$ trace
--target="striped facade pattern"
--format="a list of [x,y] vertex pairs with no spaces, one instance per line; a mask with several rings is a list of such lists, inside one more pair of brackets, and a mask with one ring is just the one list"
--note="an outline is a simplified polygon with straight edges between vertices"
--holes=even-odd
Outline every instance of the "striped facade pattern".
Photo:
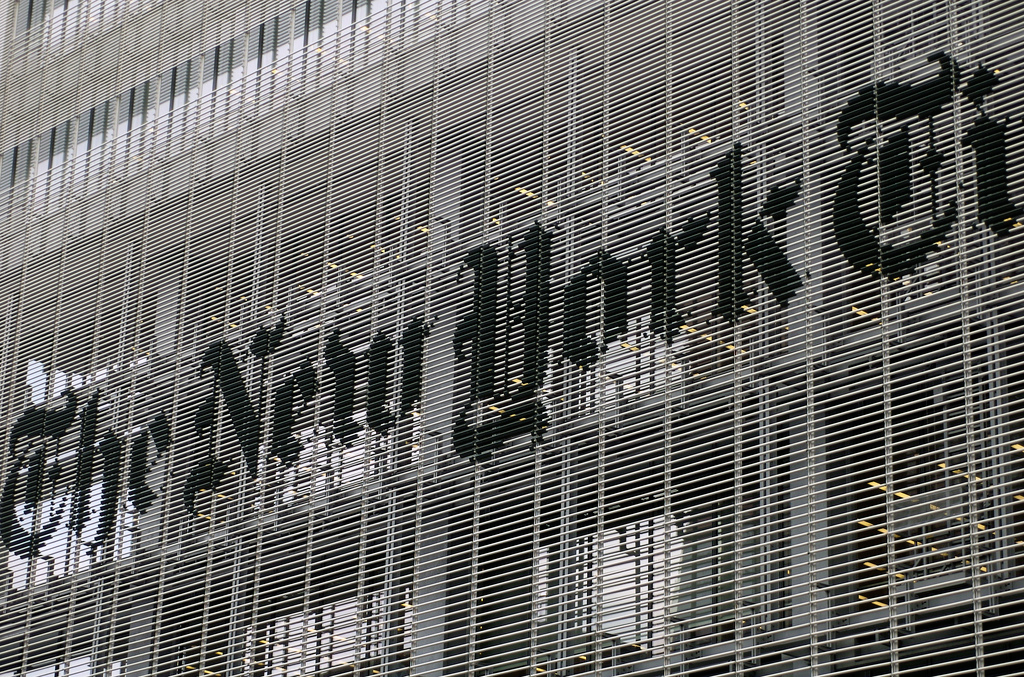
[[0,16],[0,677],[612,675],[761,676],[1007,676],[1024,674],[1024,283],[1023,5],[1005,0],[711,0],[244,0],[11,0]]

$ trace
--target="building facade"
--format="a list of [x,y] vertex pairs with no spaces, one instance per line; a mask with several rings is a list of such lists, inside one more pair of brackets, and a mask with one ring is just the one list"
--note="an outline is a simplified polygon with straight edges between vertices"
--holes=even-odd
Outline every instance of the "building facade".
[[1024,307],[1024,216],[1023,5],[1007,1],[650,0],[10,0],[0,13],[0,443],[0,677],[610,675],[962,675],[1024,674]]

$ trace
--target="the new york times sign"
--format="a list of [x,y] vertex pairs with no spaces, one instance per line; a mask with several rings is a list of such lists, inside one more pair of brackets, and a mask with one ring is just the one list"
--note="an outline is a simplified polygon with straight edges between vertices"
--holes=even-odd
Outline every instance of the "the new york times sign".
[[[712,209],[685,217],[678,229],[660,228],[641,247],[642,255],[625,260],[614,251],[601,250],[582,263],[561,289],[552,284],[553,252],[559,236],[543,224],[534,224],[505,247],[486,244],[464,253],[462,275],[471,280],[471,300],[454,328],[455,363],[469,375],[453,410],[451,445],[468,462],[484,462],[513,439],[542,442],[549,417],[541,392],[552,362],[561,359],[586,371],[598,364],[609,345],[625,334],[628,318],[645,317],[650,334],[670,343],[686,322],[684,300],[678,297],[682,261],[699,245],[714,241],[713,276],[716,315],[733,324],[750,302],[744,280],[759,279],[778,306],[787,306],[801,291],[805,278],[789,259],[779,236],[802,189],[800,181],[782,181],[771,187],[762,203],[750,209],[746,149],[737,142],[718,158],[711,172]],[[824,218],[843,259],[857,274],[882,279],[900,278],[922,266],[963,218],[966,208],[960,191],[939,191],[940,175],[952,162],[932,134],[912,135],[910,129],[957,108],[970,122],[958,128],[958,139],[976,187],[972,204],[978,226],[1004,238],[1019,224],[1020,211],[1011,198],[1008,175],[1007,121],[989,114],[986,102],[999,76],[981,65],[968,69],[943,53],[932,57],[932,75],[916,84],[881,81],[865,87],[841,107],[834,132],[843,156]],[[329,402],[326,429],[334,445],[350,444],[364,427],[383,437],[394,433],[400,420],[420,408],[430,321],[419,316],[392,333],[373,333],[365,350],[355,352],[336,331],[280,382],[268,383],[268,360],[286,344],[286,317],[260,330],[247,343],[215,342],[201,353],[198,368],[209,388],[194,417],[176,424],[211,442],[201,458],[180,471],[181,496],[173,497],[185,513],[198,514],[197,498],[202,491],[217,492],[233,475],[257,478],[268,459],[288,467],[298,463],[302,449],[296,423],[314,401]],[[36,405],[21,414],[9,429],[6,470],[0,495],[0,532],[5,547],[22,557],[34,557],[57,532],[75,534],[96,549],[113,537],[123,490],[135,511],[145,513],[160,497],[150,475],[156,459],[169,456],[177,433],[168,417],[158,413],[143,426],[123,431],[100,426],[101,392],[87,396],[67,390],[62,407]],[[924,181],[932,188],[927,223],[899,241],[883,236],[912,202],[912,183]],[[514,289],[503,289],[502,265],[512,255],[524,264],[526,278]],[[629,277],[642,274],[650,279],[650,295],[638,309],[627,294]],[[213,443],[215,429],[231,428],[238,448],[226,451]],[[499,385],[492,375],[517,359],[515,384]],[[502,297],[515,298],[515,313],[500,313]],[[550,345],[556,319],[563,329],[561,346]],[[517,351],[505,350],[511,334],[522,344]],[[74,448],[73,465],[56,458]],[[65,495],[53,496],[56,486],[66,487]]]

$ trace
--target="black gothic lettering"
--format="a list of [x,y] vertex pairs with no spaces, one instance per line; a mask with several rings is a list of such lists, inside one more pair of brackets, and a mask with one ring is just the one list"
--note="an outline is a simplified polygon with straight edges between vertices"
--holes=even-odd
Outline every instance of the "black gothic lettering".
[[525,287],[521,306],[524,345],[523,374],[524,387],[534,392],[538,390],[546,375],[550,335],[550,306],[551,302],[550,283],[552,247],[553,236],[537,224],[527,231],[521,244],[526,261]]
[[[201,436],[212,430],[217,395],[218,391],[225,402],[228,415],[237,436],[249,475],[255,477],[258,471],[261,422],[260,415],[250,400],[237,362],[227,342],[222,340],[211,345],[204,353],[200,365],[200,374],[204,374],[208,368],[214,372],[213,393],[201,407],[196,420],[197,431]],[[254,348],[265,351],[271,342],[271,336],[258,345],[253,341]],[[259,356],[267,356],[269,352],[255,352]]]
[[367,424],[378,434],[384,435],[394,428],[400,414],[407,414],[413,411],[421,399],[423,364],[427,326],[422,318],[417,318],[405,328],[399,340],[402,354],[398,412],[393,411],[389,405],[392,380],[392,375],[395,370],[396,352],[395,341],[380,331],[371,340],[367,355],[368,364],[366,406]]
[[402,359],[402,368],[400,406],[400,412],[404,415],[413,412],[421,401],[422,393],[426,339],[429,330],[426,322],[421,318],[417,318],[405,328],[401,337]]
[[974,156],[978,218],[997,235],[1004,236],[1008,234],[1021,217],[1021,212],[1013,203],[1010,197],[1008,169],[1007,126],[1005,122],[994,120],[983,111],[984,98],[993,90],[998,81],[998,75],[980,67],[971,74],[964,91],[980,113],[966,133],[962,143],[973,150]]
[[533,433],[544,426],[546,411],[534,393],[524,389],[513,391],[508,398],[502,400],[487,411],[494,413],[481,418],[484,422],[475,422],[472,407],[464,408],[459,414],[453,426],[452,440],[455,450],[459,455],[474,461],[486,461],[508,441],[522,435]]
[[677,281],[676,270],[677,262],[678,240],[669,233],[663,226],[655,235],[646,248],[645,255],[651,268],[651,303],[652,325],[654,333],[670,343],[684,321],[676,308]]
[[[596,364],[602,353],[606,350],[607,344],[626,331],[628,308],[628,274],[625,265],[609,254],[603,251],[590,259],[583,269],[572,277],[565,291],[565,329],[564,348],[566,356],[572,363],[584,368],[589,368]],[[596,340],[590,337],[589,328],[591,281],[597,282],[603,302],[599,303],[601,338]]]
[[355,437],[359,429],[354,420],[356,401],[356,379],[358,363],[358,357],[341,342],[340,332],[336,330],[327,341],[324,351],[325,361],[334,378],[333,414],[332,435],[337,442],[345,444]]
[[492,246],[480,247],[466,257],[465,262],[474,272],[474,295],[471,312],[459,322],[454,340],[457,359],[470,361],[470,401],[458,414],[453,426],[453,446],[458,454],[475,462],[487,460],[508,441],[523,435],[532,434],[533,443],[540,441],[546,420],[545,409],[538,396],[546,372],[550,327],[550,283],[552,236],[537,224],[525,233],[520,245],[525,258],[525,282],[522,295],[513,306],[514,311],[502,331],[506,336],[516,322],[522,326],[524,349],[521,370],[503,364],[501,374],[521,373],[515,382],[496,387],[498,365],[497,346],[499,329],[498,310],[498,255]]
[[[879,228],[892,224],[911,199],[912,172],[909,127],[903,126],[878,146],[877,160],[871,160],[867,144],[856,149],[851,139],[855,130],[862,125],[885,121],[930,120],[951,103],[959,80],[959,70],[955,62],[945,54],[931,56],[930,61],[940,63],[940,73],[923,84],[878,83],[863,89],[843,108],[837,126],[837,138],[848,155],[847,164],[840,177],[833,202],[832,225],[841,253],[857,271],[876,277],[898,278],[911,272],[924,262],[930,252],[935,251],[955,223],[958,211],[955,199],[940,206],[937,201],[937,176],[943,157],[934,144],[934,134],[929,134],[929,147],[920,166],[930,178],[933,199],[931,225],[920,229],[911,241],[900,244],[882,243],[879,238]],[[865,216],[862,204],[878,192],[878,220],[875,224]],[[862,188],[864,176],[873,170],[877,175],[878,187],[868,192]]]
[[752,225],[744,244],[745,253],[754,266],[758,270],[773,296],[782,307],[786,307],[789,301],[799,290],[802,285],[800,278],[788,260],[782,247],[768,231],[765,220],[771,219],[778,224],[783,224],[790,208],[796,203],[802,184],[797,180],[790,184],[776,185],[770,189],[758,218]]
[[[100,469],[103,475],[96,537],[89,545],[92,550],[101,546],[114,531],[121,485],[121,472],[124,460],[124,447],[119,437],[108,431],[97,444],[98,405],[101,393],[96,392],[77,416],[79,423],[79,435],[69,515],[69,528],[79,536],[92,516],[91,497],[96,470]],[[46,471],[46,447],[25,460],[15,455],[15,462],[0,500],[0,530],[9,549],[25,556],[38,556],[40,547],[52,536],[62,518],[59,513],[40,529],[29,534],[19,525],[15,513],[17,475],[27,462],[28,467],[24,503],[33,511],[38,509],[46,482],[55,487],[60,478],[61,470],[59,464],[54,464]],[[69,392],[67,405],[61,412],[48,412],[42,408],[29,410],[12,429],[11,452],[15,452],[19,439],[35,437],[57,441],[68,432],[76,416],[77,396]]]
[[[3,490],[0,494],[0,536],[7,550],[23,557],[35,557],[59,526],[62,517],[59,513],[38,528],[28,531],[21,526],[18,518],[17,507],[20,501],[34,515],[39,510],[47,480],[54,486],[60,479],[60,467],[56,464],[46,471],[46,442],[56,443],[69,431],[76,417],[78,400],[74,392],[70,391],[64,394],[67,399],[64,407],[57,411],[49,410],[40,405],[29,408],[15,422],[11,428],[8,449],[9,467]],[[25,455],[18,452],[22,441],[41,440],[45,446]],[[19,474],[26,465],[28,470],[23,493],[18,491]]]
[[284,336],[285,324],[283,316],[278,321],[273,328],[261,327],[252,340],[249,347],[249,352],[255,356],[261,358],[267,357],[277,350],[281,344]]
[[[234,429],[248,473],[255,478],[259,471],[260,443],[262,428],[262,407],[256,408],[250,399],[237,361],[228,343],[222,340],[208,347],[200,360],[200,375],[211,369],[214,375],[213,392],[201,404],[195,417],[195,429],[201,437],[212,435],[216,421],[218,394],[224,401],[229,419]],[[183,490],[183,497],[186,509],[191,514],[198,514],[195,505],[196,496],[203,490],[213,490],[227,476],[230,467],[228,463],[217,458],[211,453],[190,471]],[[283,317],[271,328],[261,327],[250,343],[248,352],[262,360],[260,384],[262,389],[267,374],[267,359],[282,343],[285,330],[285,322]],[[294,381],[290,380],[282,389],[283,399],[294,402],[296,389],[301,399],[309,387],[308,377],[304,375]],[[275,409],[275,423],[281,422],[280,429],[291,428],[292,420],[285,421],[286,414]],[[283,446],[284,456],[278,455],[281,459],[290,458],[294,451],[284,440],[276,439]]]
[[651,268],[651,299],[652,331],[670,344],[685,320],[677,308],[677,266],[679,253],[692,248],[698,243],[710,224],[710,218],[706,216],[686,220],[681,235],[673,235],[664,227],[660,228],[646,248],[644,254]]
[[711,175],[717,186],[718,208],[718,303],[716,311],[730,322],[736,322],[742,305],[750,305],[743,287],[742,269],[742,154],[740,145],[736,144],[730,152],[720,161]]
[[194,428],[201,437],[212,435],[216,424],[218,403],[217,393],[208,396],[201,402],[197,408],[194,420]]
[[925,83],[910,85],[897,83],[877,82],[861,89],[856,96],[849,100],[840,113],[837,124],[837,138],[843,149],[851,149],[853,131],[860,125],[876,121],[922,119],[936,116],[951,103],[954,91],[959,81],[959,68],[955,61],[943,52],[929,57],[929,62],[940,64],[940,72]]
[[[850,160],[839,181],[834,202],[833,226],[838,245],[845,258],[857,271],[877,277],[882,274],[892,279],[908,274],[925,261],[929,253],[938,249],[939,243],[955,222],[957,214],[955,203],[951,203],[933,219],[932,226],[921,230],[919,235],[910,242],[899,245],[878,242],[879,228],[866,222],[860,208],[861,182],[864,169],[873,166],[862,151]],[[909,191],[890,191],[885,192],[889,199],[880,205],[880,223],[887,224],[894,222],[896,214],[909,199]],[[884,146],[879,158],[879,164],[884,164],[887,153]],[[890,177],[896,162],[882,168]],[[894,179],[893,184],[899,186],[904,181]],[[908,163],[900,162],[899,166],[910,168]],[[897,148],[902,142],[900,138],[896,139]]]
[[382,435],[387,433],[394,425],[396,418],[387,406],[389,377],[389,371],[393,368],[394,342],[380,331],[372,338],[368,351],[368,365],[366,407],[367,422],[371,429]]
[[[1008,122],[991,118],[984,103],[999,82],[996,74],[980,67],[967,76],[947,54],[935,54],[938,73],[918,84],[876,82],[849,100],[838,116],[836,135],[845,156],[833,201],[832,226],[843,257],[861,273],[894,278],[913,272],[936,249],[955,224],[961,206],[939,188],[940,173],[952,160],[937,147],[935,119],[962,96],[976,115],[961,140],[973,159],[978,220],[1000,237],[1009,234],[1021,217],[1009,191]],[[465,255],[462,270],[473,274],[471,309],[456,324],[453,342],[456,361],[468,364],[453,429],[455,452],[474,461],[485,460],[515,437],[531,434],[533,443],[541,442],[547,414],[540,395],[548,366],[553,301],[551,287],[553,236],[538,224],[528,229],[508,257],[509,274],[505,276],[497,247],[482,244]],[[0,538],[12,553],[35,557],[63,519],[79,537],[93,518],[93,479],[103,473],[97,534],[90,547],[99,549],[114,532],[122,476],[127,477],[129,501],[142,514],[158,500],[145,478],[154,464],[148,451],[151,440],[159,457],[169,454],[171,440],[169,420],[161,413],[135,438],[98,431],[99,393],[95,392],[79,413],[76,395],[69,390],[64,408],[30,407],[11,427],[8,470],[0,496]],[[716,212],[688,219],[676,234],[663,225],[648,243],[643,254],[651,269],[651,331],[671,344],[685,320],[677,302],[681,253],[694,249],[717,219],[717,313],[734,323],[749,300],[743,284],[745,265],[752,265],[778,303],[784,308],[803,284],[774,231],[782,227],[801,192],[800,180],[774,185],[756,214],[744,213],[744,147],[736,142],[710,173],[716,188]],[[375,333],[365,356],[352,353],[335,330],[324,347],[324,360],[333,380],[332,438],[345,445],[359,433],[355,420],[360,361],[366,357],[366,422],[378,435],[390,434],[402,416],[414,412],[422,400],[428,323],[417,317],[396,337]],[[250,477],[258,474],[269,358],[283,345],[286,325],[283,317],[274,326],[258,329],[247,351],[262,362],[258,402],[249,395],[238,360],[225,340],[211,344],[201,356],[200,373],[213,370],[212,390],[200,403],[193,424],[201,437],[213,435],[222,401]],[[609,253],[601,250],[573,276],[564,291],[564,352],[566,359],[587,370],[597,364],[608,345],[628,329],[628,268]],[[284,464],[297,463],[303,449],[295,436],[301,412],[313,402],[320,388],[313,360],[305,363],[273,392],[269,451]],[[194,514],[198,492],[215,489],[232,467],[210,453],[189,472],[184,489],[185,507]],[[62,470],[52,449],[78,420],[78,448],[68,501],[45,501],[47,490],[58,488]],[[882,228],[895,228],[923,188],[914,181],[925,176],[931,201],[929,223],[900,240],[884,241]],[[500,289],[516,277],[520,260],[526,271],[521,289]],[[33,527],[25,528],[18,509],[32,513]],[[46,519],[38,513],[43,502],[55,503]],[[507,364],[521,344],[521,364]],[[911,138],[926,130],[924,148]],[[884,129],[885,138],[873,139],[875,129]]]
[[[258,472],[262,423],[260,413],[250,400],[237,361],[226,341],[221,340],[209,346],[200,360],[200,375],[210,369],[214,372],[213,391],[199,406],[195,419],[195,430],[201,437],[212,436],[215,430],[218,394],[223,398],[230,421],[234,428],[249,475],[254,478]],[[218,483],[226,477],[229,467],[227,463],[216,458],[211,454],[191,470],[184,486],[183,497],[187,511],[191,514],[196,514],[195,499],[200,491],[215,489]],[[279,346],[284,330],[284,322],[282,318],[273,329],[262,328],[250,344],[250,353],[263,359],[263,372],[266,373],[266,358]]]
[[183,498],[186,511],[190,514],[198,516],[198,511],[195,505],[196,498],[201,491],[211,491],[217,487],[221,481],[227,477],[230,468],[228,464],[216,458],[212,455],[209,455],[196,465],[191,471],[184,485],[183,492]]
[[148,444],[151,438],[160,456],[165,456],[169,453],[171,439],[169,423],[165,414],[159,413],[145,430],[138,434],[131,443],[128,474],[129,498],[136,510],[140,513],[144,513],[155,503],[157,495],[149,486],[146,481],[146,477],[152,465],[148,458]]
[[1007,158],[1007,127],[1005,123],[995,121],[987,116],[981,116],[974,121],[964,138],[963,143],[972,148],[975,154],[977,197],[979,219],[997,235],[1007,235],[1020,217],[1020,213],[1010,198]]
[[115,434],[108,431],[103,436],[99,443],[98,449],[102,462],[103,481],[101,489],[102,493],[99,509],[100,513],[96,536],[90,547],[94,549],[104,544],[113,535],[117,517],[117,510],[120,496],[121,478],[121,472],[124,459],[124,445],[121,439]]
[[81,534],[89,518],[91,485],[96,460],[98,413],[100,393],[96,391],[81,412],[78,451],[76,457],[76,474],[71,513],[71,526],[76,534]]
[[891,224],[911,199],[912,193],[911,179],[912,175],[910,135],[908,127],[903,127],[900,131],[888,139],[878,152],[878,177],[879,221],[883,226]]
[[768,230],[765,219],[782,222],[799,194],[800,182],[772,188],[758,216],[748,230],[744,227],[743,202],[743,171],[742,144],[736,143],[726,156],[719,162],[712,174],[717,186],[718,206],[718,301],[716,312],[732,323],[738,320],[743,306],[751,304],[743,286],[744,259],[749,259],[760,274],[778,303],[785,308],[801,286],[801,280],[786,256],[784,249]]
[[470,396],[473,401],[478,401],[494,395],[494,383],[497,360],[496,350],[498,323],[497,313],[498,271],[498,255],[493,246],[485,245],[472,250],[464,259],[464,265],[471,269],[474,273],[472,312],[460,320],[455,330],[454,345],[457,360],[470,359]]
[[273,404],[273,422],[270,454],[286,465],[291,466],[299,460],[303,448],[294,435],[294,429],[298,413],[295,406],[304,407],[313,401],[318,389],[315,368],[308,362],[289,377],[284,384],[275,390]]

